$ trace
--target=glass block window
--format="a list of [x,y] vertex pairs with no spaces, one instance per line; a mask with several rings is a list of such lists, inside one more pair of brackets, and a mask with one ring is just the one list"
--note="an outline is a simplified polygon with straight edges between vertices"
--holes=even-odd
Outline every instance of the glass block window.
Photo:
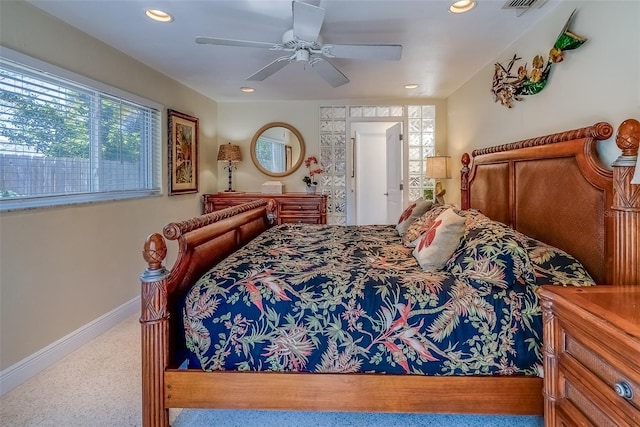
[[328,195],[327,210],[327,224],[346,225],[346,142],[347,138],[346,131],[346,106],[328,106],[320,108],[320,163],[324,171],[320,179],[320,189],[322,193]]
[[321,191],[328,195],[327,220],[328,224],[346,224],[347,167],[346,163],[347,153],[347,143],[346,125],[347,119],[369,118],[397,118],[399,122],[407,119],[409,129],[404,132],[408,142],[408,188],[410,202],[422,197],[433,201],[435,183],[433,179],[424,179],[426,157],[435,155],[435,105],[412,106],[394,105],[354,105],[352,106],[320,106],[320,162],[325,172],[321,177],[320,183]]
[[408,114],[408,130],[406,133],[408,149],[409,197],[410,202],[422,197],[428,200],[433,200],[435,183],[433,179],[429,179],[425,178],[425,174],[426,158],[432,156],[436,155],[435,148],[435,106],[431,105],[423,105],[421,106],[408,106],[407,110]]

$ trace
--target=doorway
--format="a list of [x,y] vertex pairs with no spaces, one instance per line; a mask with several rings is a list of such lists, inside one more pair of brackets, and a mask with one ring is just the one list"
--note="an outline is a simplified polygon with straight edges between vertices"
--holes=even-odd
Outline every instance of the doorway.
[[[353,209],[348,209],[347,220],[348,224],[365,225],[394,223],[388,218],[395,217],[395,213],[388,212],[388,209],[395,209],[395,207],[388,207],[389,203],[390,192],[387,186],[387,172],[396,171],[401,175],[403,169],[402,166],[401,143],[398,142],[398,155],[395,161],[401,163],[392,168],[388,165],[387,142],[387,130],[402,122],[394,121],[385,121],[383,122],[352,122],[350,127],[351,157],[351,180],[349,188],[351,203],[347,203]],[[395,192],[395,196],[400,198],[399,206],[402,207],[402,190],[398,188],[399,192]]]

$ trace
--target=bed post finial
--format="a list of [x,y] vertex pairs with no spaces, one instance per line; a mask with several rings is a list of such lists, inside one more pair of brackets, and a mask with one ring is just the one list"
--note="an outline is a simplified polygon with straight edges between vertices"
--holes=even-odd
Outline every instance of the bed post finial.
[[155,233],[146,238],[142,256],[149,265],[140,277],[141,283],[141,318],[140,316],[142,347],[142,423],[144,427],[169,427],[168,409],[164,407],[164,400],[156,397],[164,394],[164,370],[167,363],[168,353],[168,322],[167,299],[167,278],[169,273],[162,264],[166,256],[167,250],[164,238],[159,233]]
[[470,208],[470,197],[468,184],[470,169],[469,170],[470,161],[470,157],[468,153],[463,153],[461,160],[463,166],[461,170],[461,207],[465,210]]
[[156,273],[163,269],[162,263],[166,257],[167,249],[166,244],[162,236],[157,233],[154,233],[147,237],[143,251],[143,257],[148,264],[148,267],[144,274],[149,274],[152,272]]
[[614,191],[612,208],[614,219],[615,241],[613,269],[613,285],[637,285],[640,281],[640,185],[631,184],[637,161],[640,142],[640,122],[635,119],[627,119],[620,125],[616,137],[616,144],[622,150],[622,154],[613,164],[613,183]]

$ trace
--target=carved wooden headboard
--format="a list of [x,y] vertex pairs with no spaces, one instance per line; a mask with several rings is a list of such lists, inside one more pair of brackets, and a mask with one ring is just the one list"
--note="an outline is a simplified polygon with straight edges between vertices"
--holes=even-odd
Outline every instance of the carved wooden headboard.
[[[614,165],[614,169],[619,168],[617,175],[623,175],[621,183],[614,186],[614,172],[605,168],[601,163],[596,152],[596,141],[609,139],[614,131],[610,124],[601,122],[592,126],[473,151],[473,163],[467,153],[462,158],[463,165],[461,189],[462,207],[478,209],[491,218],[504,223],[530,236],[566,251],[581,261],[597,283],[610,284],[618,280],[615,276],[629,276],[626,281],[640,280],[640,273],[637,260],[639,237],[620,244],[631,233],[636,236],[640,230],[640,197],[632,198],[633,193],[640,193],[640,186],[625,185],[622,181],[630,181],[631,162],[621,165]],[[627,159],[637,155],[639,123],[634,119],[623,122],[618,133],[618,142],[636,139],[635,154],[629,149]],[[628,260],[634,253],[636,260],[630,265]],[[621,188],[627,194],[619,198]],[[629,214],[636,220],[629,223]],[[619,265],[617,275],[613,264]],[[620,202],[614,207],[614,199]]]

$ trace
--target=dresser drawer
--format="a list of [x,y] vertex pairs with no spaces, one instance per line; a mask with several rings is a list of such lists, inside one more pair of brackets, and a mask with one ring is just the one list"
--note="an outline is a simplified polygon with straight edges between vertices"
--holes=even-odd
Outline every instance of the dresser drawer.
[[229,200],[219,200],[212,202],[208,202],[205,206],[205,213],[207,213],[223,209],[241,204],[240,202],[236,202]]
[[[640,410],[640,387],[618,368],[615,366],[624,367],[625,360],[619,360],[612,364],[607,361],[604,355],[596,353],[592,346],[585,345],[571,335],[567,335],[565,339],[565,344],[564,353],[570,358],[567,363],[572,359],[579,364],[572,369],[585,372],[577,372],[581,374],[593,376],[593,382],[598,382],[603,386],[598,388],[604,393],[606,398],[615,402],[617,407],[625,409],[630,413],[636,412]],[[618,392],[624,393],[632,396],[626,398],[619,395]]]
[[567,426],[573,426],[614,427],[621,426],[614,421],[602,410],[600,405],[596,404],[593,399],[586,395],[581,387],[576,387],[572,380],[561,376],[561,378],[565,381],[564,385],[565,397],[560,404],[558,413],[559,419],[563,421],[558,425]]
[[288,200],[284,200],[279,202],[279,211],[283,214],[293,213],[298,212],[315,212],[320,213],[320,203],[313,201],[304,201]]
[[279,223],[296,223],[317,224],[321,224],[321,215],[310,215],[309,214],[303,215],[296,215],[284,214],[279,216]]
[[604,384],[600,384],[598,379],[590,372],[581,367],[575,360],[566,357],[561,359],[560,380],[562,387],[562,408],[565,413],[566,425],[573,426],[578,425],[582,426],[613,427],[620,427],[625,426],[630,427],[639,425],[634,420],[633,410],[615,394],[608,393],[609,389]]
[[540,291],[544,323],[544,370],[545,422],[546,427],[571,426],[640,426],[640,286],[612,286],[600,285],[586,288],[543,286]]

